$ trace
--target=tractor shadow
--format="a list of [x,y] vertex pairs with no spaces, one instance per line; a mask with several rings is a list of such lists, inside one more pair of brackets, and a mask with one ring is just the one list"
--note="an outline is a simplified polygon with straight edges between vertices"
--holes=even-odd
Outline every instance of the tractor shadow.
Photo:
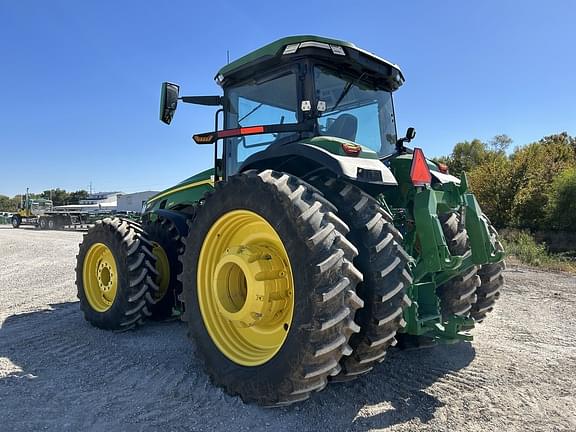
[[465,343],[410,351],[392,350],[385,361],[368,374],[351,383],[332,384],[303,403],[279,409],[264,409],[257,406],[243,404],[239,398],[229,396],[210,383],[186,336],[186,326],[180,322],[150,323],[134,331],[114,334],[94,328],[84,321],[77,302],[51,304],[50,309],[9,316],[0,325],[0,412],[5,413],[3,425],[8,430],[36,430],[42,428],[57,430],[254,430],[286,431],[331,430],[363,430],[383,428],[417,419],[422,423],[428,423],[444,403],[428,389],[434,383],[446,381],[449,389],[454,392],[452,377],[472,362],[476,354],[471,344]]
[[[310,404],[316,406],[320,422],[322,417],[333,419],[339,423],[334,429],[359,431],[384,428],[417,419],[422,423],[427,423],[434,418],[435,412],[445,404],[439,398],[427,390],[433,384],[446,381],[450,382],[455,374],[469,365],[475,357],[475,351],[471,343],[460,343],[453,345],[437,345],[429,348],[402,350],[395,348],[390,350],[384,362],[377,366],[368,374],[352,382],[332,384],[310,400]],[[456,387],[449,387],[453,393]],[[307,411],[307,406],[300,408]],[[287,410],[294,409],[288,406]]]

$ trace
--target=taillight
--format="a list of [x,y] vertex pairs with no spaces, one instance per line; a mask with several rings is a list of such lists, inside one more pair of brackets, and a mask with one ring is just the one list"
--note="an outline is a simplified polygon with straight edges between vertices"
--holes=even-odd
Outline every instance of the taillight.
[[421,148],[415,148],[413,154],[413,158],[411,167],[410,176],[412,182],[414,186],[423,186],[431,184],[431,174],[427,163]]
[[361,150],[361,146],[353,143],[342,143],[342,148],[344,152],[348,155],[353,156],[357,156],[360,154]]
[[447,165],[443,163],[438,163],[438,168],[441,173],[448,174],[449,170],[448,169],[448,165]]

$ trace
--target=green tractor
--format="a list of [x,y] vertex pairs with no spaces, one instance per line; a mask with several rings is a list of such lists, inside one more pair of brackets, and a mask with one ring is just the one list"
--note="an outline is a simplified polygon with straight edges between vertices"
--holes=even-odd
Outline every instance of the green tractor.
[[392,95],[405,81],[399,67],[347,42],[314,36],[285,37],[224,66],[214,78],[223,90],[223,96],[180,96],[177,84],[163,83],[160,118],[169,125],[179,102],[217,107],[214,131],[193,136],[195,143],[214,146],[214,166],[148,199],[141,224],[117,218],[100,221],[85,236],[78,255],[77,282],[80,305],[87,320],[99,328],[114,330],[130,329],[149,319],[183,318],[207,372],[215,383],[246,401],[274,407],[304,400],[330,382],[352,380],[370,371],[399,340],[405,346],[471,340],[470,330],[491,310],[503,284],[504,253],[496,232],[462,179],[449,175],[446,167],[426,159],[421,149],[404,146],[416,136],[411,127],[404,138],[397,137]]

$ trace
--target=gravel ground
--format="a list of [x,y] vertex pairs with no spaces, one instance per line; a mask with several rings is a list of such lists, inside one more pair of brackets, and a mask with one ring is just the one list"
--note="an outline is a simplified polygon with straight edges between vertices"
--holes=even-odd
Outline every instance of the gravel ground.
[[564,274],[554,274],[518,267],[506,270],[507,284],[497,308],[485,323],[475,330],[475,342],[413,351],[393,351],[380,367],[353,383],[332,385],[303,404],[274,410],[245,405],[212,385],[193,354],[183,322],[153,323],[135,331],[115,334],[93,328],[82,319],[75,293],[74,277],[75,255],[83,233],[41,231],[0,226],[0,431],[55,430],[135,431],[146,430],[226,430],[315,431],[319,430],[468,431],[576,431],[576,333],[572,330],[576,311],[576,277]]

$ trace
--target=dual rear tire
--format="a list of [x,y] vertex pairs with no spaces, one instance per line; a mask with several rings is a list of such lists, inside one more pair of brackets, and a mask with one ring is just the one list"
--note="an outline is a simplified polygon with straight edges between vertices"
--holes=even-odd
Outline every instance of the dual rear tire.
[[355,311],[364,304],[354,289],[363,276],[352,263],[359,251],[346,238],[349,228],[336,214],[336,208],[311,186],[294,176],[268,170],[260,173],[250,172],[230,178],[227,182],[218,184],[214,196],[207,196],[204,204],[198,209],[197,218],[190,230],[182,260],[184,270],[182,279],[185,304],[185,317],[199,356],[212,379],[229,393],[241,396],[244,401],[269,406],[280,406],[307,399],[312,392],[322,390],[327,384],[328,377],[337,375],[341,371],[340,359],[352,351],[348,344],[351,335],[360,329],[354,322]]
[[[307,399],[312,392],[322,390],[329,380],[343,381],[353,379],[367,372],[384,359],[387,347],[395,344],[395,333],[404,326],[403,311],[409,300],[405,293],[411,279],[408,269],[409,257],[400,246],[401,236],[392,223],[392,217],[371,197],[358,188],[341,181],[318,178],[312,180],[312,186],[293,176],[268,170],[261,173],[251,172],[231,178],[227,183],[218,185],[214,196],[207,196],[190,231],[182,261],[184,270],[182,281],[189,330],[208,374],[230,394],[240,395],[244,401],[270,406],[284,405]],[[264,305],[256,305],[249,299],[258,293],[257,279],[243,261],[258,262],[263,249],[267,250],[274,270],[259,269],[260,273],[284,273],[292,278],[279,284],[293,294],[284,298],[275,290],[275,298],[281,305],[263,300]],[[268,337],[283,329],[287,334],[276,339]],[[239,263],[240,273],[229,262]],[[257,335],[268,334],[266,339]]]
[[339,381],[349,381],[367,373],[376,365],[384,360],[388,348],[397,344],[396,334],[407,325],[403,318],[403,310],[412,303],[405,293],[412,282],[409,266],[411,259],[401,246],[402,236],[394,226],[392,215],[385,210],[380,203],[357,187],[347,182],[332,178],[316,178],[312,182],[338,209],[338,214],[350,228],[349,239],[358,247],[359,253],[354,262],[365,278],[357,287],[357,291],[365,306],[356,313],[355,321],[361,330],[350,338],[352,354],[341,359],[342,371],[332,380]]

